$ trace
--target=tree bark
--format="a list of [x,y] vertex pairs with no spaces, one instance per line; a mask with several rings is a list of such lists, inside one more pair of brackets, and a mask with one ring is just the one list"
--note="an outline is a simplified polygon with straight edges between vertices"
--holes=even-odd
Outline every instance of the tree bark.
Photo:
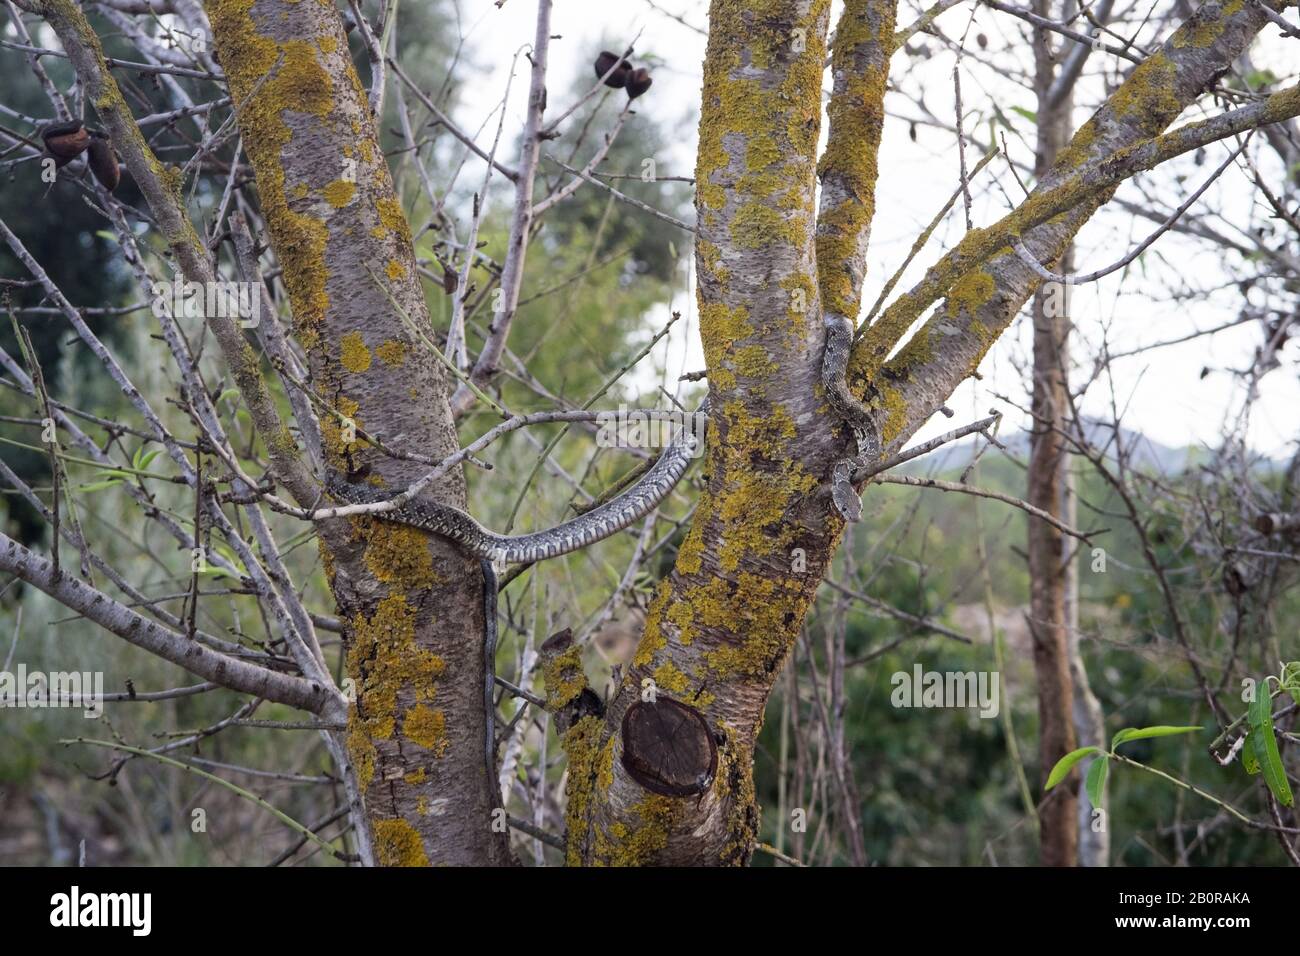
[[[1069,661],[1069,634],[1066,616],[1067,546],[1064,534],[1049,522],[1031,519],[1028,523],[1028,563],[1030,583],[1030,624],[1038,696],[1040,773],[1043,784],[1056,761],[1076,747],[1072,716],[1073,684]],[[1033,299],[1033,347],[1031,447],[1029,460],[1027,501],[1058,519],[1063,515],[1064,472],[1067,459],[1063,433],[1067,424],[1069,345],[1068,288],[1040,288]],[[1068,94],[1054,104],[1048,99],[1057,66],[1052,35],[1042,27],[1034,29],[1035,85],[1038,101],[1035,176],[1042,178],[1070,137],[1072,97]],[[1077,866],[1077,799],[1079,778],[1077,772],[1047,795],[1040,808],[1040,861],[1047,866]],[[1036,0],[1035,12],[1049,18],[1054,12],[1049,0]],[[1071,249],[1067,246],[1060,260],[1060,270],[1067,270]]]
[[[759,824],[752,779],[753,749],[768,695],[804,620],[843,524],[829,509],[828,470],[842,448],[818,386],[823,343],[815,259],[814,165],[820,122],[820,90],[830,3],[822,0],[800,5],[715,0],[711,7],[696,177],[698,295],[710,390],[710,427],[706,463],[706,487],[673,571],[657,592],[632,663],[605,716],[580,718],[563,737],[569,760],[568,859],[571,864],[743,864],[752,852]],[[622,722],[630,709],[648,706],[642,682],[652,681],[656,699],[673,699],[700,714],[717,747],[716,770],[700,764],[698,792],[679,796],[655,791],[628,771],[651,741],[625,741]]]
[[[1072,714],[1078,746],[1106,746],[1104,718],[1100,703],[1092,690],[1080,646],[1079,611],[1079,559],[1070,562],[1066,574],[1066,619],[1069,661],[1074,693]],[[1110,865],[1109,820],[1102,807],[1094,807],[1084,788],[1079,793],[1077,816],[1079,865],[1087,867],[1105,867]],[[1077,492],[1073,470],[1067,465],[1065,473],[1065,522],[1077,528]],[[1079,775],[1085,780],[1093,760],[1100,759],[1095,756],[1080,762]]]
[[[278,0],[207,0],[216,48],[239,114],[245,149],[255,172],[262,211],[290,294],[296,335],[308,354],[312,388],[323,404],[337,413],[320,416],[327,468],[380,488],[399,489],[421,475],[422,465],[380,453],[363,436],[368,434],[434,460],[458,450],[445,373],[436,358],[418,345],[406,325],[428,326],[428,316],[409,231],[379,145],[373,116],[350,57],[341,19],[333,7]],[[498,799],[483,758],[486,721],[483,693],[484,605],[479,564],[448,542],[402,526],[359,518],[337,544],[322,541],[322,552],[344,629],[346,669],[355,693],[346,745],[362,784],[379,864],[499,864],[509,860],[507,837],[492,815]],[[429,491],[430,497],[461,508],[465,506],[464,476],[455,469]]]

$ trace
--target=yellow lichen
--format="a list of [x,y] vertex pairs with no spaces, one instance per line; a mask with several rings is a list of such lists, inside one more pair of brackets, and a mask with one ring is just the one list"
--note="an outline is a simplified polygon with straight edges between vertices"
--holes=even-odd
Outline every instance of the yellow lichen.
[[[703,235],[722,221],[730,190],[750,201],[731,218],[732,241],[753,248],[784,241],[800,246],[810,237],[812,168],[820,116],[820,90],[828,0],[813,0],[809,9],[796,11],[786,7],[766,13],[751,3],[716,3],[713,8],[711,37],[719,38],[705,59],[704,95],[696,169],[697,205]],[[798,26],[807,45],[797,53],[792,53],[790,38]],[[775,75],[782,80],[777,90],[770,83]]]
[[375,841],[375,850],[376,860],[381,866],[394,867],[413,867],[430,865],[421,837],[411,824],[401,819],[377,820],[373,826]]
[[411,239],[409,225],[398,201],[392,197],[384,197],[377,202],[377,212],[380,222],[388,231],[397,235],[409,243]]
[[354,373],[361,373],[367,371],[371,365],[371,355],[364,343],[363,338],[359,332],[354,331],[344,334],[340,342],[340,362],[347,371]]
[[966,317],[975,317],[981,307],[991,300],[996,291],[996,283],[993,277],[985,271],[975,270],[964,275],[953,284],[947,295],[948,307],[957,314],[965,313]]
[[[827,108],[831,129],[818,169],[823,183],[823,208],[818,220],[816,244],[819,285],[824,308],[853,320],[859,311],[862,277],[865,271],[865,242],[874,214],[874,192],[878,174],[878,156],[884,117],[884,103],[895,22],[895,3],[872,4],[857,0],[847,3],[836,31],[832,65],[836,85]],[[840,200],[828,202],[827,195]]]
[[677,695],[683,695],[687,693],[689,688],[689,681],[685,674],[681,672],[671,660],[667,660],[653,671],[652,677],[657,687]]
[[598,763],[597,786],[600,792],[606,793],[613,784],[613,776],[614,754],[616,742],[615,738],[611,736],[602,750]]
[[408,346],[405,342],[397,340],[387,340],[376,347],[375,354],[383,364],[393,367],[398,367],[403,364],[409,351]]
[[381,600],[371,615],[357,614],[352,623],[353,638],[347,652],[347,670],[357,689],[356,728],[372,740],[392,738],[396,728],[399,694],[405,694],[414,702],[431,701],[436,693],[436,682],[446,668],[443,659],[415,642],[415,613],[403,594],[393,594]]
[[566,804],[565,817],[568,836],[566,851],[566,861],[569,866],[581,866],[584,860],[588,815],[594,788],[600,773],[598,766],[598,744],[602,727],[602,721],[594,716],[586,716],[574,723],[563,736],[562,746],[567,758],[567,779],[565,789]]
[[706,492],[701,497],[697,505],[695,518],[678,552],[676,566],[683,574],[698,574],[702,568],[702,559],[706,544],[705,530],[709,525],[709,517],[711,510],[712,496]]
[[598,833],[591,862],[598,866],[631,867],[643,866],[654,861],[654,856],[665,848],[674,822],[682,813],[682,804],[669,797],[651,794],[632,806],[630,816],[637,821],[631,824],[615,823],[613,828],[615,840]]
[[342,458],[351,450],[362,447],[366,444],[363,439],[355,435],[355,431],[364,429],[357,413],[360,405],[355,401],[345,396],[339,398],[336,403],[336,411],[354,425],[352,429],[345,428],[344,422],[334,415],[320,415],[320,421],[322,438],[325,449],[336,458]]
[[328,203],[335,208],[342,208],[351,202],[356,192],[356,186],[355,182],[340,179],[329,182],[321,192]]
[[1172,48],[1179,49],[1190,47],[1203,49],[1211,46],[1222,35],[1226,25],[1225,18],[1241,9],[1244,0],[1231,0],[1216,11],[1211,8],[1201,8],[1177,31],[1171,39]]
[[930,339],[931,335],[930,328],[928,324],[919,329],[908,342],[894,357],[890,364],[890,368],[916,368],[920,367],[932,359],[934,354]]
[[740,343],[754,334],[754,328],[749,322],[749,312],[745,306],[729,307],[722,303],[713,302],[702,306],[700,312],[701,333],[711,384],[722,390],[732,390],[736,384],[733,353]]
[[375,523],[367,533],[364,559],[367,567],[377,580],[411,589],[425,590],[434,587],[440,580],[433,567],[428,535],[418,529],[394,523]]
[[1134,119],[1139,129],[1152,137],[1165,129],[1183,109],[1175,91],[1177,66],[1164,52],[1156,52],[1138,65],[1110,99],[1109,104],[1117,117]]
[[[333,111],[333,83],[316,58],[317,46],[302,40],[278,41],[260,32],[251,15],[255,0],[212,0],[207,8],[231,92],[240,110],[240,127],[244,146],[258,172],[258,189],[263,211],[281,266],[292,305],[296,327],[303,345],[310,350],[319,339],[320,324],[327,308],[325,248],[329,231],[318,217],[292,210],[280,152],[294,137],[283,115],[289,111],[325,118]],[[268,74],[267,65],[282,59],[278,68]],[[304,184],[292,184],[294,193]]]
[[403,717],[403,730],[405,738],[431,751],[438,757],[444,756],[448,746],[445,715],[441,709],[431,708],[424,704],[418,704],[406,712]]
[[547,659],[543,666],[543,678],[545,685],[548,709],[557,709],[570,703],[578,697],[587,684],[582,662],[580,646],[573,644],[561,653]]
[[665,609],[670,606],[673,592],[671,580],[665,578],[659,584],[655,595],[647,609],[646,622],[641,639],[634,654],[633,663],[635,667],[642,668],[649,665],[657,652],[665,646],[667,642],[662,631],[662,624],[665,614]]
[[901,433],[907,422],[907,404],[901,389],[887,385],[881,385],[878,390],[878,396],[874,404],[884,414],[880,415],[880,427],[882,440],[887,443],[891,442]]
[[760,820],[760,808],[757,801],[753,779],[753,762],[745,757],[746,749],[740,747],[737,733],[731,725],[723,723],[722,728],[726,741],[719,749],[718,787],[719,797],[731,804],[727,819],[726,840],[720,854],[721,861],[728,865],[742,866],[748,863],[758,836]]
[[[784,526],[785,513],[795,501],[817,487],[819,481],[799,464],[785,461],[787,450],[797,435],[797,428],[789,413],[780,405],[773,406],[763,416],[751,414],[740,401],[730,401],[723,406],[722,413],[727,422],[728,442],[719,452],[724,472],[728,477],[727,487],[710,504],[710,513],[720,521],[719,536],[725,543],[720,553],[722,571],[734,571],[744,559],[788,551],[792,531]],[[754,465],[756,457],[775,463],[770,469]]]
[[349,729],[346,741],[349,757],[363,792],[367,789],[374,775],[376,759],[375,747],[366,734],[362,721],[357,718],[356,711],[352,710],[349,716]]

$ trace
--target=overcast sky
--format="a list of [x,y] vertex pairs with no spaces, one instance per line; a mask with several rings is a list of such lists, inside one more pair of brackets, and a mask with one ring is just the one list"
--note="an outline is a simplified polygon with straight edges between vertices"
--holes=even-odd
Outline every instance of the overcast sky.
[[[681,137],[668,157],[657,157],[660,173],[692,175],[704,35],[658,12],[645,0],[558,0],[553,13],[551,112],[563,108],[555,93],[567,90],[574,76],[591,77],[591,59],[602,46],[614,49],[639,34],[636,53],[657,56],[653,90],[642,99],[640,111],[681,126]],[[1115,362],[1113,385],[1103,381],[1090,391],[1084,410],[1107,416],[1112,401],[1124,411],[1126,425],[1170,446],[1215,442],[1226,416],[1235,414],[1241,390],[1225,369],[1246,367],[1262,334],[1253,322],[1222,333]],[[870,303],[959,180],[952,134],[921,127],[913,143],[905,121],[893,118],[886,125],[865,300]],[[1241,300],[1235,290],[1166,303],[1151,295],[1162,286],[1118,273],[1105,280],[1076,288],[1071,310],[1080,335],[1091,346],[1101,341],[1103,323],[1112,355],[1220,325],[1234,319]],[[487,77],[469,88],[456,118],[475,129],[500,99],[513,53],[533,40],[536,6],[534,0],[506,0],[502,9],[481,0],[464,2],[467,43]],[[984,382],[963,385],[949,403],[962,421],[996,407],[1008,414],[1006,427],[1023,426],[1024,418],[1000,394],[1022,404],[1029,343],[1028,325],[1023,319],[994,348],[981,367]],[[1285,367],[1266,378],[1249,437],[1256,450],[1274,456],[1287,455],[1300,432],[1300,385]],[[1211,287],[1224,277],[1220,252],[1168,233],[1143,257],[1140,268],[1169,286]],[[1114,210],[1097,215],[1079,236],[1075,268],[1083,274],[1110,264],[1155,228],[1152,223]],[[670,372],[702,368],[693,296],[683,283],[672,304],[685,317],[671,336],[667,356]],[[926,102],[936,115],[952,117],[951,54],[930,40],[936,55],[923,60],[895,56],[894,68],[934,73],[926,88]],[[993,96],[1004,110],[1035,107],[1031,96],[1009,81],[996,89],[988,71],[975,67],[964,81],[964,105],[971,111]],[[1147,180],[1166,211],[1172,211],[1228,153],[1216,144],[1201,167],[1184,164],[1189,184],[1180,187],[1169,178]],[[1200,200],[1209,210],[1250,202],[1251,190],[1241,172],[1232,170]],[[965,228],[958,215],[937,232],[898,288],[905,289]],[[981,7],[974,22],[994,43],[1016,36],[1017,21]],[[1294,81],[1295,61],[1277,40],[1266,43],[1256,62]],[[975,225],[989,224],[1008,210],[1003,192],[996,187],[975,198]],[[688,0],[662,0],[661,9],[704,27],[707,4]],[[508,128],[519,129],[527,93],[527,60],[513,83]],[[962,33],[971,10],[964,4],[946,13],[940,22],[951,36]],[[1017,187],[1000,159],[988,168],[1011,196]],[[915,115],[914,108],[902,95],[891,95],[887,108],[896,114]],[[669,310],[647,315],[647,335],[662,324]],[[922,437],[953,426],[940,417],[922,432]],[[900,23],[911,22],[916,6],[905,1]],[[1077,111],[1076,126],[1090,115],[1086,106]],[[1022,46],[1016,58],[1024,64],[1029,54]]]

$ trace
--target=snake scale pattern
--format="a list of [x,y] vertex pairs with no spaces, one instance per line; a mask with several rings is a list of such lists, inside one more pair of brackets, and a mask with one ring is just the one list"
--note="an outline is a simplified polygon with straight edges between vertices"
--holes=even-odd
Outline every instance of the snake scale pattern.
[[[533,562],[573,552],[615,534],[646,515],[661,503],[681,478],[694,455],[699,440],[690,428],[683,427],[650,469],[631,488],[585,513],[544,531],[514,536],[501,535],[484,527],[469,514],[451,506],[422,500],[411,501],[393,510],[375,513],[373,517],[418,528],[454,541],[466,551],[499,567],[513,563]],[[331,496],[351,504],[370,504],[393,498],[397,492],[361,487],[334,478],[327,486]]]
[[880,435],[869,408],[851,392],[847,382],[848,363],[853,343],[854,327],[846,317],[828,312],[825,316],[826,342],[821,371],[822,382],[832,409],[850,427],[856,446],[856,456],[836,461],[832,471],[832,500],[838,512],[848,521],[859,521],[862,514],[861,500],[851,483],[855,470],[867,467],[880,453]]

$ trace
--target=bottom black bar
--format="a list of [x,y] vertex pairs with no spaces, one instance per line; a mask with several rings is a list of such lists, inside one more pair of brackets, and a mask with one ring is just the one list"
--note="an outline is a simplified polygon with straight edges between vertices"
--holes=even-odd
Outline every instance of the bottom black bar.
[[568,926],[588,922],[593,933],[624,917],[651,934],[658,918],[679,919],[683,902],[693,899],[691,923],[707,938],[711,921],[720,920],[719,932],[735,934],[738,915],[750,926],[813,920],[823,930],[847,929],[857,936],[923,927],[927,943],[969,942],[978,926],[994,941],[1013,927],[1020,941],[1080,943],[1101,934],[1157,939],[1171,932],[1228,942],[1244,933],[1280,934],[1294,932],[1297,883],[1294,872],[1283,869],[1048,870],[1044,869],[883,869],[703,871],[462,870],[378,871],[302,868],[290,870],[218,869],[0,869],[0,895],[9,930],[82,942],[256,944],[299,943],[324,933],[332,946],[355,939],[373,946],[382,934],[434,931],[445,944],[447,929],[463,924],[507,944],[521,927],[531,925],[541,931],[560,913]]

